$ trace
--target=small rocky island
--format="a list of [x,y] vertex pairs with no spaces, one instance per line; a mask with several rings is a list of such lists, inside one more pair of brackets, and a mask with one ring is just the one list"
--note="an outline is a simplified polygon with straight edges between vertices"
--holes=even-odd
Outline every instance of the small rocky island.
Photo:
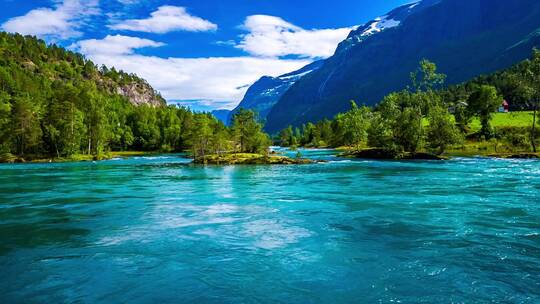
[[193,162],[194,164],[217,165],[255,165],[268,164],[272,165],[277,164],[287,165],[296,164],[310,164],[315,163],[315,161],[302,158],[292,158],[280,155],[269,155],[250,153],[229,153],[225,154],[213,154],[195,158]]
[[382,149],[372,148],[368,149],[349,151],[345,152],[340,155],[340,157],[355,158],[363,159],[386,160],[446,160],[450,159],[446,157],[425,152],[396,152],[388,150]]

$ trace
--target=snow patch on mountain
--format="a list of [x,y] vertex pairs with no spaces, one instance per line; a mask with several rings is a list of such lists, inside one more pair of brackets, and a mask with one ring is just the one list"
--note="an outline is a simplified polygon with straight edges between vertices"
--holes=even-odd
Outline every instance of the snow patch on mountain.
[[388,19],[388,16],[385,16],[377,18],[369,24],[368,28],[363,31],[360,35],[360,36],[364,37],[372,35],[380,32],[386,29],[396,27],[400,25],[400,21],[392,19]]
[[316,69],[312,69],[298,74],[294,74],[286,76],[282,76],[278,77],[279,79],[288,81],[290,80],[295,81],[299,79],[308,74],[309,74],[315,70]]
[[442,0],[421,0],[406,4],[395,9],[385,15],[370,21],[358,27],[352,31],[346,39],[339,44],[335,54],[346,51],[355,46],[361,43],[370,37],[374,36],[389,29],[398,27],[410,16],[417,12],[435,4]]
[[409,6],[409,9],[412,9],[418,6],[421,2],[422,1],[418,1],[418,2],[411,3]]

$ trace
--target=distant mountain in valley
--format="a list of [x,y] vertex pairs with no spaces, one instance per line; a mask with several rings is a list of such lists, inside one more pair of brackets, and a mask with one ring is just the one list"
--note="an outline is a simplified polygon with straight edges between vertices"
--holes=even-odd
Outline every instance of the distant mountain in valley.
[[241,109],[248,109],[257,112],[260,120],[264,121],[266,117],[271,109],[285,92],[295,83],[302,78],[323,66],[323,61],[316,61],[299,70],[276,77],[264,76],[252,85],[250,86],[241,102],[229,115],[229,121],[235,113],[236,113]]

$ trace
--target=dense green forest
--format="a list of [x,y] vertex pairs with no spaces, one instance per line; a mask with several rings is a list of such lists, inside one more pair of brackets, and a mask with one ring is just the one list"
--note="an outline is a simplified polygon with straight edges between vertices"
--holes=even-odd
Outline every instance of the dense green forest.
[[[532,57],[506,70],[487,76],[482,76],[465,83],[444,88],[445,75],[438,73],[436,64],[424,59],[416,72],[411,73],[411,85],[405,90],[388,95],[374,108],[360,107],[352,100],[350,111],[336,115],[332,120],[322,120],[315,124],[309,123],[297,128],[289,127],[281,131],[277,140],[283,146],[327,147],[347,146],[360,148],[373,147],[395,152],[414,152],[426,150],[441,154],[450,146],[462,144],[466,141],[494,141],[514,150],[535,151],[538,138],[536,112],[540,95],[540,51],[534,50]],[[491,125],[492,116],[502,104],[504,99],[510,101],[511,110],[532,110],[533,122],[527,127],[510,126],[495,128]],[[478,131],[471,128],[473,120],[479,120],[481,127]]]
[[[63,158],[84,154],[98,158],[110,151],[140,150],[149,151],[178,151],[191,150],[196,155],[226,151],[252,152],[265,150],[270,143],[268,136],[264,134],[253,112],[243,111],[236,115],[232,127],[228,128],[208,113],[194,113],[183,107],[166,106],[165,101],[143,80],[134,75],[103,66],[99,67],[79,54],[54,45],[49,46],[43,41],[32,37],[15,34],[0,33],[0,153],[5,160],[14,159],[15,155],[21,159],[28,159],[48,157]],[[157,102],[135,106],[118,89],[133,85],[141,90],[148,90]]]

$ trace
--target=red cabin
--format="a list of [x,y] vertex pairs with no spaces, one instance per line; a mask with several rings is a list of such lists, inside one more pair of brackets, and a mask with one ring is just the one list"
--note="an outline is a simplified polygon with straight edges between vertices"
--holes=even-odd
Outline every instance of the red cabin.
[[499,113],[500,112],[508,113],[509,111],[509,102],[508,104],[507,100],[503,100],[503,102],[499,109]]

